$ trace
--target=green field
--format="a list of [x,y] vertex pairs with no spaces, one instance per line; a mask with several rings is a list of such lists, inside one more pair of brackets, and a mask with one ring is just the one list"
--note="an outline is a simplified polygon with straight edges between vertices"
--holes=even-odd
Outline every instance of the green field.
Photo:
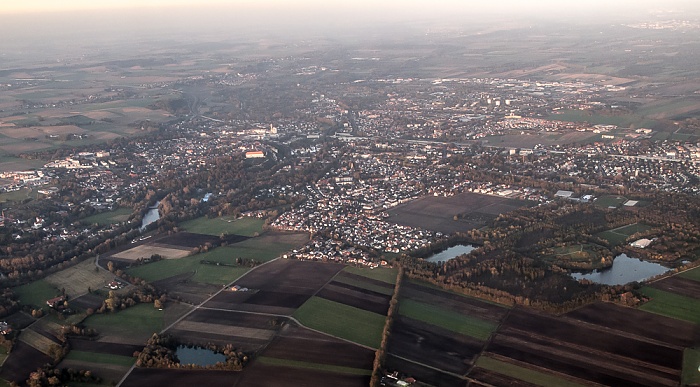
[[305,326],[376,349],[380,345],[382,333],[385,322],[385,316],[317,297],[312,297],[298,309],[293,316]]
[[257,233],[261,233],[264,220],[262,219],[246,217],[238,219],[232,216],[230,217],[222,217],[211,219],[206,217],[202,217],[182,223],[181,227],[188,232],[211,235],[218,236],[222,234],[232,234],[252,237]]
[[497,324],[461,314],[457,312],[435,305],[428,304],[408,299],[401,299],[399,303],[399,314],[420,321],[447,329],[451,331],[483,340],[486,340],[497,327]]
[[372,374],[372,370],[360,369],[341,366],[332,365],[291,360],[287,359],[282,359],[262,356],[256,359],[256,362],[267,365],[314,370],[322,371],[341,374],[358,375],[366,375],[368,376]]
[[652,227],[644,224],[638,223],[632,224],[614,229],[604,231],[595,235],[608,241],[612,246],[617,246],[622,244],[632,235],[652,229]]
[[13,290],[17,295],[20,301],[24,305],[30,305],[36,308],[48,308],[46,304],[46,300],[56,297],[60,295],[60,290],[49,283],[45,280],[40,280],[14,288]]
[[391,296],[393,293],[393,288],[389,288],[380,286],[358,279],[340,276],[337,276],[332,280],[342,283],[373,291],[379,293]]
[[583,387],[583,385],[575,383],[559,377],[512,364],[488,357],[482,356],[476,361],[476,366],[537,385],[548,387]]
[[234,264],[238,257],[251,259],[260,262],[267,262],[279,256],[293,247],[290,243],[279,242],[261,243],[256,237],[230,246],[219,247],[208,252],[177,259],[163,260],[135,267],[126,271],[130,274],[151,282],[190,272],[195,273],[194,280],[206,283],[219,284],[230,282],[251,268],[245,267],[216,266],[209,264],[201,264],[202,260],[230,264]]
[[697,281],[700,281],[700,266],[698,267],[697,267],[679,274],[681,277]]
[[343,269],[349,273],[358,275],[392,284],[396,284],[396,278],[398,273],[398,269],[390,268],[382,268],[382,267],[374,269],[353,267],[354,266],[348,266]]
[[74,360],[95,363],[119,365],[120,366],[130,367],[134,364],[136,359],[133,357],[109,354],[107,353],[100,353],[90,352],[71,350],[65,358],[68,360]]
[[687,297],[664,291],[649,287],[644,287],[640,290],[644,295],[651,298],[651,300],[639,307],[642,310],[678,319],[691,322],[700,325],[700,300],[693,298]]
[[696,349],[686,348],[684,351],[683,367],[682,374],[682,381],[681,385],[685,386],[690,385],[695,385],[700,384],[700,350]]
[[614,207],[618,207],[625,203],[628,199],[622,196],[607,195],[596,199],[594,202],[595,205],[602,208]]
[[116,210],[104,212],[84,218],[81,222],[88,224],[92,224],[96,223],[101,226],[115,224],[125,221],[127,221],[129,217],[133,212],[130,208],[120,208]]
[[164,326],[164,311],[160,311],[154,308],[152,303],[144,303],[113,313],[95,314],[87,318],[84,322],[86,327],[95,329],[102,335],[108,335],[132,337],[136,335],[143,336],[148,336],[156,332],[160,332]]

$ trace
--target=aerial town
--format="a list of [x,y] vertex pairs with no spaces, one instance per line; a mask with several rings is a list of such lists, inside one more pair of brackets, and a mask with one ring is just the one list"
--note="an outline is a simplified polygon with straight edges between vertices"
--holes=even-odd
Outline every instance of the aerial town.
[[307,40],[294,37],[240,35],[230,41],[173,40],[127,42],[77,43],[76,52],[36,53],[36,64],[21,49],[6,50],[0,77],[0,385],[189,386],[205,382],[213,386],[399,386],[612,385],[671,386],[700,384],[700,127],[700,73],[697,67],[698,21],[672,14],[631,17],[613,24],[528,26],[481,23],[452,29],[416,25],[392,38],[369,31],[362,44],[341,35]]

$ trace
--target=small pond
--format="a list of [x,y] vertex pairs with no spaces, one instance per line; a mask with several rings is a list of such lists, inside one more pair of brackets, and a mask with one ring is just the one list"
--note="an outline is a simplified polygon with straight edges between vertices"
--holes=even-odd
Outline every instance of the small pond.
[[466,254],[477,248],[471,245],[464,245],[460,244],[451,247],[438,253],[434,254],[424,260],[435,263],[440,262],[444,262],[455,258],[461,255]]
[[141,231],[145,230],[146,226],[147,226],[152,223],[157,221],[160,217],[159,209],[158,208],[159,202],[156,202],[155,206],[151,207],[149,207],[149,209],[142,219],[142,224],[140,228]]
[[642,281],[657,275],[662,274],[670,270],[669,268],[657,263],[649,262],[634,258],[629,257],[625,254],[621,254],[614,258],[613,267],[586,273],[575,272],[570,275],[576,279],[587,279],[595,283],[610,285],[621,285],[636,281]]
[[189,347],[180,345],[176,351],[176,355],[180,361],[181,364],[194,364],[200,366],[207,366],[226,361],[226,356],[208,349],[197,347]]

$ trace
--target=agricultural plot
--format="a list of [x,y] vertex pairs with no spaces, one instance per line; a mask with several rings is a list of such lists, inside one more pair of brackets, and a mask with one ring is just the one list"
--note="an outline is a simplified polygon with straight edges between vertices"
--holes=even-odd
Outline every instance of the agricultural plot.
[[430,305],[438,305],[445,310],[461,315],[473,317],[491,324],[496,325],[503,319],[508,311],[505,307],[462,295],[408,281],[402,283],[401,292],[401,299],[409,299],[415,302]]
[[154,308],[152,304],[139,304],[118,312],[101,314],[95,314],[85,319],[84,323],[86,327],[94,329],[100,334],[100,341],[106,342],[143,345],[146,341],[153,333],[160,332],[164,326],[164,312]]
[[[213,387],[238,385],[241,379],[247,372],[223,371],[162,369],[154,368],[135,368],[121,385],[124,387],[147,387],[158,386],[181,387],[188,387],[202,385],[206,380],[206,387]],[[273,379],[272,375],[268,375],[265,379]]]
[[39,280],[14,288],[13,290],[17,295],[20,301],[24,305],[30,305],[39,308],[46,308],[46,301],[60,295],[60,290],[51,284],[46,280]]
[[48,335],[44,334],[32,329],[26,329],[19,335],[19,340],[37,350],[47,355],[49,354],[49,349],[54,345],[59,345],[58,341],[54,339],[49,338]]
[[147,259],[154,255],[159,255],[165,259],[177,259],[185,257],[191,253],[191,249],[180,248],[170,245],[165,245],[154,243],[149,243],[130,248],[130,249],[113,254],[110,258],[114,258],[127,261],[135,261],[139,259]]
[[399,313],[404,316],[457,333],[475,338],[479,340],[486,340],[497,327],[496,323],[459,313],[446,308],[439,304],[430,304],[402,298],[399,303]]
[[398,269],[388,268],[382,268],[372,269],[350,266],[346,266],[340,274],[341,277],[351,277],[361,279],[366,282],[370,282],[378,286],[387,287],[393,289],[396,282],[396,278],[398,273]]
[[333,281],[325,286],[317,295],[322,298],[358,308],[383,315],[387,315],[391,296],[370,290],[339,282]]
[[89,224],[97,224],[102,226],[107,225],[117,224],[128,220],[133,211],[128,208],[120,208],[113,211],[104,212],[87,217],[81,220],[82,223]]
[[167,331],[184,342],[202,343],[211,342],[221,345],[231,344],[245,351],[257,351],[267,345],[275,334],[279,330],[284,319],[268,316],[250,314],[235,312],[199,308]]
[[687,348],[684,354],[684,362],[682,378],[682,385],[687,386],[700,384],[700,372],[698,364],[700,364],[700,350]]
[[609,303],[597,302],[567,313],[566,317],[592,324],[608,330],[619,331],[625,334],[637,335],[673,346],[686,347],[697,345],[700,341],[700,332],[694,324],[684,321],[636,309],[624,307]]
[[257,233],[262,233],[262,227],[264,223],[264,219],[246,217],[238,219],[232,216],[227,217],[220,217],[211,219],[206,217],[202,217],[181,223],[181,227],[189,232],[218,236],[224,234],[232,234],[252,237]]
[[52,361],[50,357],[20,340],[16,342],[10,355],[5,361],[0,372],[0,378],[9,381],[13,381],[18,383],[22,383],[27,379],[27,375],[43,365]]
[[[374,351],[363,347],[332,338],[328,336],[302,328],[292,324],[284,327],[262,353],[265,358],[287,362],[286,366],[296,366],[296,368],[310,368],[330,371],[334,370],[340,373],[354,373],[364,375],[370,375],[374,358]],[[332,367],[344,367],[344,370]]]
[[690,322],[695,324],[700,325],[700,299],[688,297],[647,286],[641,289],[641,292],[651,300],[642,305],[639,309],[646,311]]
[[394,321],[388,347],[388,353],[421,363],[449,373],[460,375],[466,374],[471,365],[482,350],[485,342],[482,340],[460,334],[445,328],[407,317],[402,315]]
[[513,309],[486,349],[488,356],[536,369],[542,368],[558,374],[568,375],[571,381],[585,383],[597,383],[607,385],[626,385],[673,386],[679,383],[683,357],[683,348],[624,332],[616,331],[601,327],[582,323],[575,320],[547,315],[521,309]]
[[693,280],[696,281],[700,281],[700,267],[697,267],[679,274],[680,277]]
[[[117,384],[129,370],[131,366],[121,365],[103,362],[105,359],[109,359],[110,357],[99,356],[96,359],[101,361],[79,360],[73,359],[70,354],[58,364],[58,368],[63,368],[81,370],[90,370],[92,374],[100,377],[102,381],[100,385],[108,386]],[[126,363],[126,358],[122,358],[122,363]],[[131,358],[132,364],[135,358]]]
[[381,341],[381,336],[385,321],[385,316],[336,302],[317,297],[312,297],[294,313],[294,317],[307,327],[366,346],[373,348],[378,348]]
[[[492,215],[497,215],[515,210],[527,204],[523,201],[494,196],[469,193],[464,193],[450,197],[441,197],[427,196],[396,207],[390,210],[388,221],[402,225],[442,232],[448,234],[460,231],[467,231],[471,229],[482,227],[486,222],[482,221],[470,220],[468,214],[473,213]],[[453,219],[455,215],[462,215],[463,221],[457,221]]]
[[470,372],[469,376],[481,381],[487,382],[493,385],[524,385],[554,387],[582,387],[583,384],[576,383],[559,376],[552,375],[486,356],[481,356],[476,363],[477,368]]
[[94,290],[102,288],[114,279],[114,275],[106,271],[97,269],[93,257],[77,264],[50,275],[44,280],[57,289],[64,289],[68,297],[76,297],[88,293],[89,289]]
[[235,282],[235,284],[251,290],[243,292],[226,291],[221,293],[205,304],[206,307],[246,311],[291,315],[300,306],[335,276],[343,267],[342,265],[318,262],[287,260],[282,259],[268,263],[247,274]]
[[676,294],[700,300],[700,281],[685,278],[678,276],[672,276],[659,281],[657,281],[650,285],[653,288]]
[[97,309],[102,305],[104,298],[96,294],[86,294],[76,298],[72,298],[69,302],[70,307],[76,309],[86,310],[90,308],[94,310]]
[[602,232],[595,235],[608,241],[612,246],[618,246],[624,243],[630,236],[640,232],[644,232],[652,229],[652,227],[644,224],[639,223],[636,223],[620,227]]
[[339,273],[334,279],[334,282],[350,285],[382,294],[390,296],[393,294],[394,285],[382,281],[376,280],[350,273],[344,270]]

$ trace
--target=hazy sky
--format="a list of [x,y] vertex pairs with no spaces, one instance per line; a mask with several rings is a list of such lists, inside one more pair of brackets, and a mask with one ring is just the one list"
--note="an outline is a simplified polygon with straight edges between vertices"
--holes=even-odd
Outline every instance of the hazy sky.
[[174,7],[193,6],[200,8],[213,5],[221,5],[252,9],[268,8],[285,9],[316,8],[334,8],[373,9],[384,12],[393,10],[398,11],[409,9],[431,10],[431,13],[440,12],[469,11],[514,11],[559,12],[563,11],[576,12],[601,10],[637,10],[641,8],[668,8],[672,7],[693,8],[700,8],[699,1],[695,0],[359,0],[349,1],[321,0],[151,0],[0,0],[0,13],[49,12],[83,10],[102,10],[118,8]]

